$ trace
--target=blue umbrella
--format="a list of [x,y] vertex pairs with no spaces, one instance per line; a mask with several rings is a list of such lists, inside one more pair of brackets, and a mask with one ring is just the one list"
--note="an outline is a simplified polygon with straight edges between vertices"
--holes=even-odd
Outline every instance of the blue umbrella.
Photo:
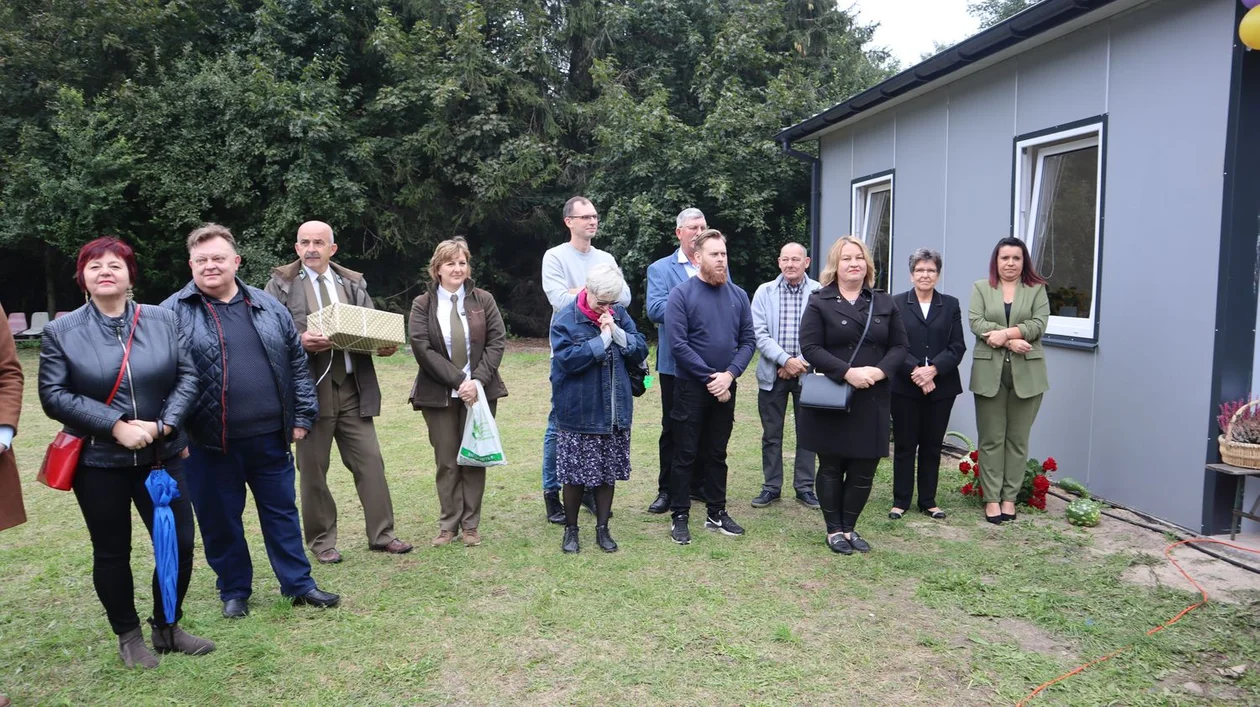
[[177,598],[178,548],[174,517],[169,503],[180,497],[178,484],[167,472],[164,466],[156,466],[147,477],[145,485],[153,502],[154,509],[152,531],[156,572],[167,624],[174,624]]

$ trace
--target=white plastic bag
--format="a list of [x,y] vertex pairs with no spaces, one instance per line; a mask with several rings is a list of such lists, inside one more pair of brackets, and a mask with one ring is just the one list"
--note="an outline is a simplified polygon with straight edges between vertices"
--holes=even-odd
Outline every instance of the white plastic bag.
[[482,384],[478,381],[474,380],[477,391],[477,401],[469,408],[457,463],[465,466],[488,467],[507,464],[497,426],[488,404]]

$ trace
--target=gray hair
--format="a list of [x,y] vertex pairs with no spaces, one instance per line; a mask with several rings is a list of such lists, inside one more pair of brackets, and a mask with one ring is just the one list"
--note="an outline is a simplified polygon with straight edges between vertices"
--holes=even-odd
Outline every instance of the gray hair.
[[942,270],[942,257],[938,251],[926,248],[918,248],[910,255],[909,262],[909,268],[912,274],[919,261],[929,261],[933,262],[937,269],[938,273]]
[[676,228],[682,228],[685,222],[696,219],[705,219],[705,216],[702,211],[697,208],[691,207],[693,208],[687,208],[680,212],[676,219]]
[[622,272],[617,266],[605,263],[594,265],[588,272],[586,283],[587,294],[599,301],[614,301],[619,300],[626,285]]

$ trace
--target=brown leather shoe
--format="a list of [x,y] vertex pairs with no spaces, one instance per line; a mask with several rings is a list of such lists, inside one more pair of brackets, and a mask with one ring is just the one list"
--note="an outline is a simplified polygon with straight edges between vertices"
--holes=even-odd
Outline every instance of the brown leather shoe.
[[434,538],[431,543],[433,547],[438,547],[447,545],[454,541],[456,537],[456,531],[443,530]]
[[382,552],[390,554],[404,554],[409,552],[413,549],[412,545],[396,538],[385,545],[372,546],[370,549],[377,552]]
[[330,549],[317,553],[316,558],[320,564],[334,564],[342,562],[342,556],[336,548],[330,548]]
[[476,528],[468,528],[464,530],[463,538],[463,542],[466,547],[474,547],[481,544],[482,540]]

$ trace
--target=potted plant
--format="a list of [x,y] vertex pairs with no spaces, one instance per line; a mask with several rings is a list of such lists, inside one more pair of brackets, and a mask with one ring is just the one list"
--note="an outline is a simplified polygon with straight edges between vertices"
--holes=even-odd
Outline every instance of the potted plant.
[[1218,438],[1221,460],[1228,464],[1251,469],[1260,469],[1260,398],[1226,401],[1220,405],[1217,421],[1222,433]]

